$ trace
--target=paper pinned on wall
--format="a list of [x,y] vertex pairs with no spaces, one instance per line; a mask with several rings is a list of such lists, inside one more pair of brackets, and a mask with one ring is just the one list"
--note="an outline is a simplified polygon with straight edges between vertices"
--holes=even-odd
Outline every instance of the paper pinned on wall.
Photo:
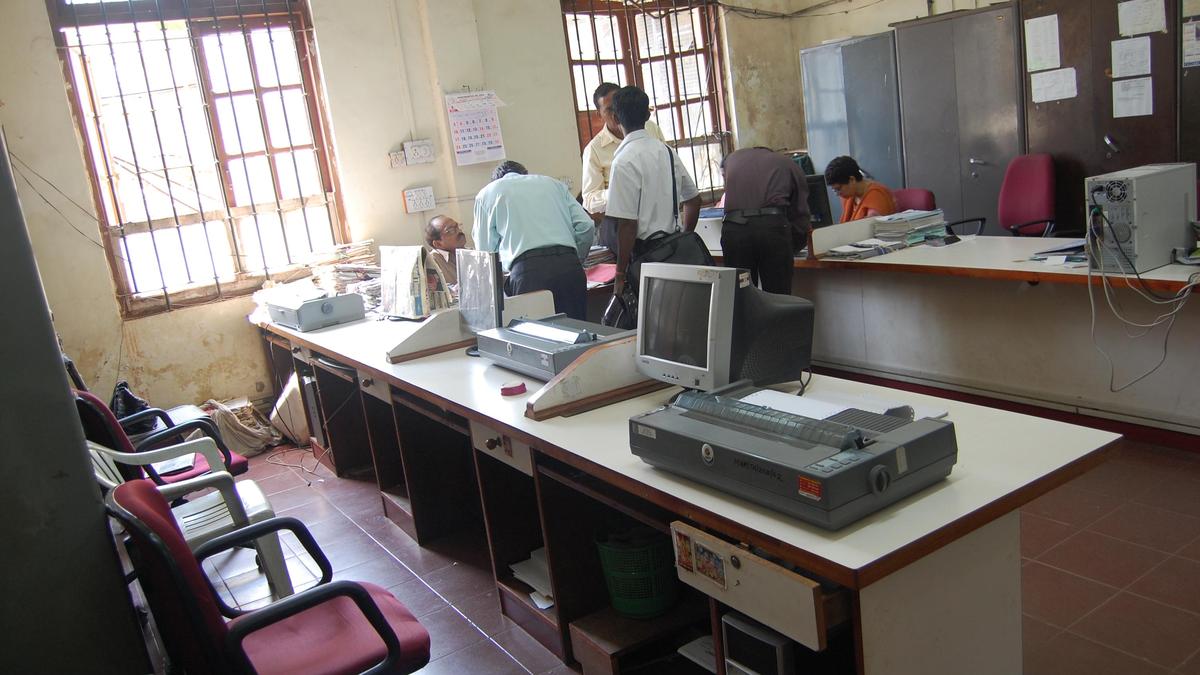
[[1151,42],[1149,36],[1142,36],[1133,38],[1111,41],[1112,78],[1124,78],[1151,74]]
[[1182,66],[1185,68],[1200,67],[1200,21],[1191,21],[1183,24],[1181,32],[1182,34]]
[[1032,99],[1033,103],[1039,103],[1073,98],[1077,96],[1076,68],[1063,68],[1055,70],[1033,73],[1031,77],[1031,85]]
[[1026,47],[1026,66],[1028,72],[1032,72],[1060,68],[1060,55],[1058,21],[1058,15],[1049,15],[1025,20],[1024,24]]
[[505,159],[505,151],[497,108],[503,104],[493,91],[483,91],[451,94],[445,96],[457,166],[463,166]]
[[1182,9],[1182,16],[1185,17],[1200,16],[1200,0],[1183,0]]
[[1118,4],[1118,22],[1119,34],[1124,37],[1128,37],[1148,33],[1166,31],[1166,13],[1164,0],[1128,0]]
[[1142,116],[1148,116],[1153,114],[1153,93],[1151,77],[1138,78],[1113,82],[1113,117],[1118,118]]

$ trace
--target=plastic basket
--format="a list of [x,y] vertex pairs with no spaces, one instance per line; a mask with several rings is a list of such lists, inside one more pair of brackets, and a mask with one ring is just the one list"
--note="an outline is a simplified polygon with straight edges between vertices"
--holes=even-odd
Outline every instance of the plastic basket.
[[652,538],[639,537],[613,538],[597,541],[603,571],[613,608],[617,613],[634,618],[650,618],[666,612],[676,601],[679,589],[670,539],[655,532]]

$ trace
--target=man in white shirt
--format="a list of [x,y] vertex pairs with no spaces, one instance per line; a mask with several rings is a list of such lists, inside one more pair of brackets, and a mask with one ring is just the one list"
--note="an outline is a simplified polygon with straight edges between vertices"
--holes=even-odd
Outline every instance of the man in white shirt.
[[[612,99],[621,86],[605,81],[595,88],[592,99],[605,125],[589,142],[583,152],[582,203],[597,224],[598,232],[598,243],[609,248],[615,253],[617,246],[615,220],[606,216],[607,198],[610,179],[610,171],[615,151],[624,137],[624,132],[621,128],[613,110]],[[659,141],[665,141],[660,129],[653,121],[646,120],[645,132]]]
[[503,269],[509,273],[505,286],[506,295],[515,295],[540,290],[550,290],[554,297],[555,311],[580,320],[586,320],[586,280],[582,265],[594,240],[594,223],[561,182],[548,176],[529,175],[525,167],[515,161],[504,161],[493,173],[493,180],[479,192],[475,200],[473,238],[479,250],[498,251]]
[[648,96],[639,88],[631,86],[623,88],[614,94],[613,106],[625,137],[616,150],[612,166],[606,214],[616,220],[618,237],[617,266],[614,294],[619,296],[624,288],[627,268],[632,256],[641,252],[642,242],[656,232],[673,232],[680,229],[679,208],[683,208],[682,229],[691,232],[695,230],[700,210],[699,191],[692,178],[674,151],[664,143],[649,136],[643,127],[650,114]]

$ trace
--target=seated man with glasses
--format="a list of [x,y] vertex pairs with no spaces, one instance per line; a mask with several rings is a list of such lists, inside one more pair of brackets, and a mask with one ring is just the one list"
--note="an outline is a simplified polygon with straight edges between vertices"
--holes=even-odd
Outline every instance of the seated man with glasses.
[[458,286],[456,262],[456,251],[460,248],[467,248],[467,239],[458,222],[445,215],[436,215],[427,223],[424,233],[428,251],[427,261],[431,262],[436,267],[453,294],[457,296]]

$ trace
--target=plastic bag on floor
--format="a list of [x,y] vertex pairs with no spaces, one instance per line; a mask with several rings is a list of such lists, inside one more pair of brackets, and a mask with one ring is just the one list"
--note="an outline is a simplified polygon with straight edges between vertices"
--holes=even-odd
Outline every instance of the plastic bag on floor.
[[230,450],[248,457],[259,454],[268,446],[276,444],[281,440],[280,434],[244,399],[223,403],[209,399],[204,406],[210,410],[210,415]]

